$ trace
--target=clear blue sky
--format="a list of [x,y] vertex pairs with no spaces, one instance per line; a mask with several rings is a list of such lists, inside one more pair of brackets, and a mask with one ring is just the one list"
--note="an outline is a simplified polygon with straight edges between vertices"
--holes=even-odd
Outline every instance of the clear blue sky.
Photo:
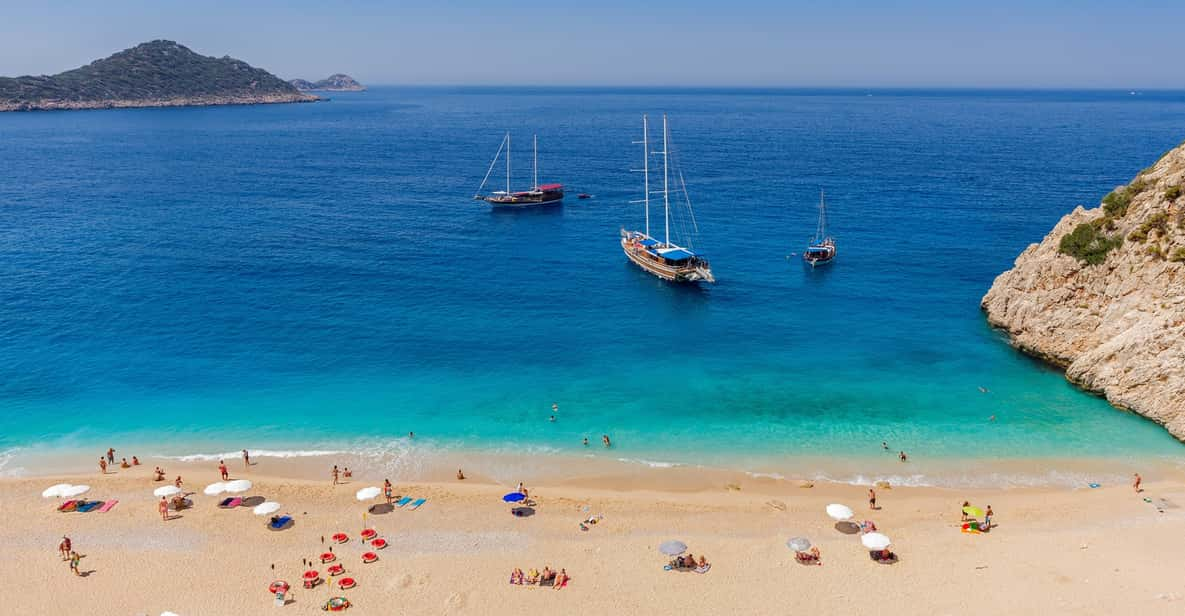
[[0,8],[0,75],[53,74],[153,38],[170,38],[208,55],[231,55],[284,77],[320,78],[339,70],[370,84],[491,84],[652,85],[1054,87],[1185,88],[1185,1],[1007,0],[969,2],[838,0],[833,1],[569,0],[526,1],[424,0],[413,2],[208,1],[194,2],[111,0],[103,2],[5,2]]

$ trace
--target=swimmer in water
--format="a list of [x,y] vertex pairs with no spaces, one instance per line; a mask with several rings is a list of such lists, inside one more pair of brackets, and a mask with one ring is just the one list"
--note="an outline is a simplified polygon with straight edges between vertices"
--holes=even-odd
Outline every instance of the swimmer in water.
[[603,445],[607,448],[611,447],[611,443],[609,437],[606,435],[602,435],[602,439]]
[[882,448],[885,450],[889,450],[888,445],[887,447],[887,442],[883,441],[882,442]]
[[589,444],[589,441],[587,437],[584,437],[583,440],[583,444],[586,448]]
[[549,419],[550,422],[555,422],[556,420],[555,416],[553,415],[551,415]]

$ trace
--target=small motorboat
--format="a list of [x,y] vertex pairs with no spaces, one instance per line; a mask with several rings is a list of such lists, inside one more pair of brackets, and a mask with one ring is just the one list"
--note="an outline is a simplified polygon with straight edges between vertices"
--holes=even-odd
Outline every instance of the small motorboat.
[[578,199],[588,199],[592,198],[592,195],[587,193],[581,193],[579,194],[578,195]]

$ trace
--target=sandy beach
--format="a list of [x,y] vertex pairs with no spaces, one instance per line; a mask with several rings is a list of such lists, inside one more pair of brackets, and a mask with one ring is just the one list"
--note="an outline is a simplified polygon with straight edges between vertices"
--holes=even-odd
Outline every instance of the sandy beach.
[[[733,473],[685,469],[636,470],[529,485],[535,514],[516,518],[500,496],[514,488],[482,477],[396,485],[395,494],[429,499],[420,509],[363,515],[370,504],[356,501],[355,490],[383,482],[358,468],[349,482],[333,487],[321,462],[268,460],[244,470],[242,460],[228,460],[232,478],[249,478],[255,486],[247,495],[277,501],[296,519],[289,529],[272,533],[249,509],[221,510],[201,488],[219,479],[215,463],[167,465],[170,480],[180,473],[195,505],[163,523],[157,513],[151,462],[128,470],[0,480],[0,511],[8,522],[0,532],[9,552],[0,564],[0,576],[19,587],[6,598],[7,613],[158,614],[168,609],[181,615],[316,614],[331,595],[347,596],[352,614],[503,614],[522,613],[695,614],[876,613],[887,614],[1176,614],[1185,608],[1185,554],[1175,546],[1185,527],[1185,479],[1178,477],[1145,477],[1145,491],[1137,495],[1128,484],[1076,489],[961,490],[929,488],[878,489],[880,510],[868,511],[867,487],[755,478]],[[844,503],[892,538],[898,563],[874,563],[856,535],[841,532],[823,510],[830,503]],[[318,559],[337,531],[351,536],[333,550],[358,587],[344,591],[299,588],[304,559]],[[108,513],[57,513],[57,499],[42,499],[41,490],[58,482],[89,484],[88,498],[121,501]],[[665,571],[658,544],[669,539],[681,540],[713,564],[707,574]],[[572,582],[562,590],[509,585],[512,569],[566,568]],[[997,526],[986,535],[960,533],[959,507],[964,500],[995,509]],[[791,536],[807,536],[822,552],[823,567],[799,565],[784,542]],[[390,542],[376,563],[363,564],[358,534],[366,524]],[[56,551],[62,535],[69,535],[82,558],[83,577],[73,576]],[[266,587],[276,578],[296,585],[287,606],[275,608]],[[582,532],[579,522],[599,513],[601,522]]]

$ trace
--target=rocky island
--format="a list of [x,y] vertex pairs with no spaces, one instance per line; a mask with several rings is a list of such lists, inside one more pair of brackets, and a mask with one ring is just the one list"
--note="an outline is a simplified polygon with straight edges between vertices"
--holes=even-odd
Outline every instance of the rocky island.
[[201,55],[173,41],[154,40],[120,52],[82,67],[51,76],[0,77],[0,111],[14,111],[224,105],[304,102],[315,101],[318,97],[298,91],[294,86],[266,71],[229,57],[216,58]]
[[293,79],[288,82],[300,91],[365,91],[366,88],[348,75],[338,73],[320,81],[312,82],[302,79]]
[[990,323],[1007,331],[1015,347],[1064,368],[1069,381],[1103,396],[1114,405],[1134,411],[1165,426],[1178,439],[1185,440],[1185,162],[1185,144],[1181,144],[1123,186],[1104,197],[1100,207],[1086,209],[1080,206],[1064,217],[1040,243],[1029,246],[1016,260],[1013,268],[997,277],[981,304]]

